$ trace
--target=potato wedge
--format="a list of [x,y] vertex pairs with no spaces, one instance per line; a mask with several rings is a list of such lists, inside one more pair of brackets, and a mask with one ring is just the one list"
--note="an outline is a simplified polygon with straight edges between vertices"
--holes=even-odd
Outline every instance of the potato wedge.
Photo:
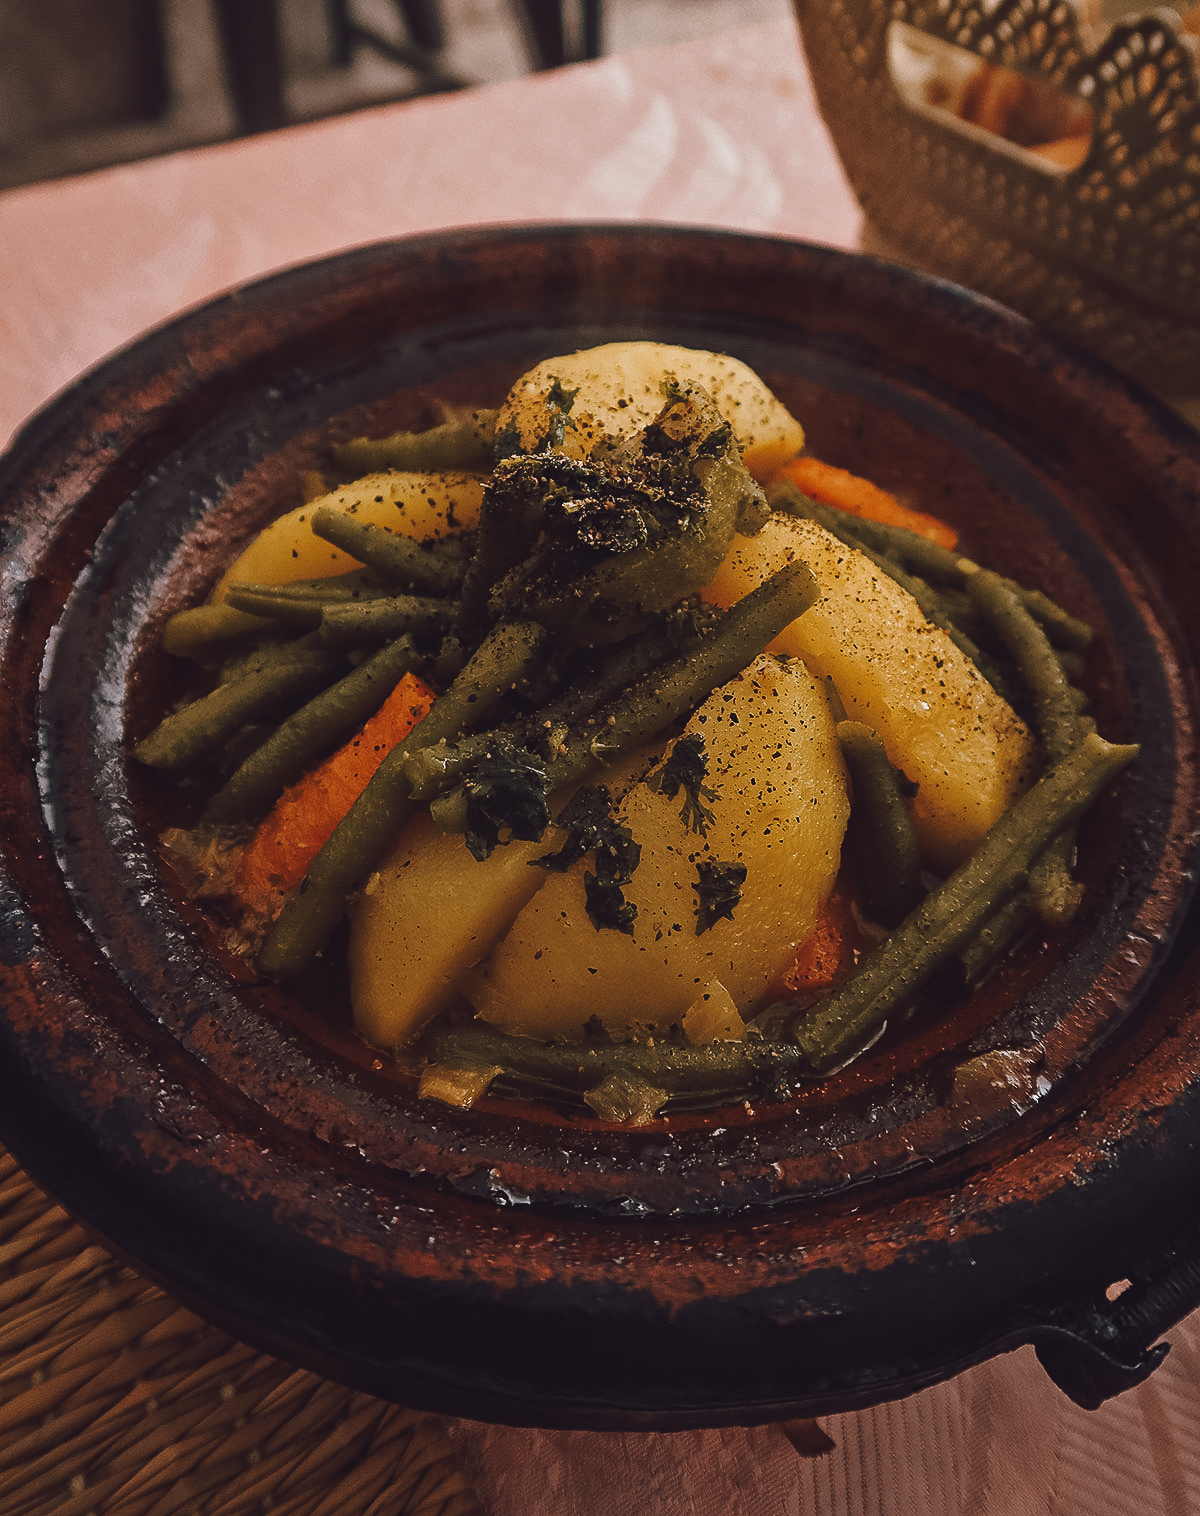
[[[746,672],[708,697],[685,730],[704,735],[713,817],[707,842],[680,817],[681,800],[638,783],[624,797],[616,811],[641,846],[641,861],[623,893],[638,909],[632,932],[595,929],[587,913],[584,872],[593,868],[591,859],[547,880],[488,958],[467,976],[463,987],[483,1018],[511,1032],[540,1037],[579,1037],[593,1015],[615,1031],[637,1024],[664,1029],[681,1020],[709,983],[719,979],[742,1014],[755,1005],[800,941],[809,935],[836,874],[848,810],[847,787],[831,715],[819,685],[798,661],[761,656]],[[698,866],[713,863],[745,865],[746,876],[732,913],[698,933]]]
[[1032,781],[1036,759],[1035,740],[1027,727],[949,639],[926,620],[913,598],[859,554],[812,522],[776,514],[754,538],[740,537],[703,596],[724,607],[743,597],[783,564],[798,556],[809,564],[822,590],[822,599],[791,624],[772,647],[800,657],[818,677],[831,677],[850,716],[877,730],[893,764],[919,786],[912,809],[924,859],[940,874],[952,870]]
[[373,875],[351,912],[349,959],[352,1003],[356,1028],[368,1042],[384,1048],[409,1042],[431,1017],[449,1005],[466,968],[489,951],[547,876],[529,861],[549,849],[542,843],[511,842],[480,863],[468,851],[461,836],[442,833],[424,812],[411,823],[379,871]]
[[[508,841],[482,862],[473,858],[461,835],[441,832],[425,812],[411,822],[350,910],[349,966],[354,1023],[362,1036],[374,1045],[391,1048],[413,1040],[430,1019],[451,1004],[468,969],[489,952],[524,906],[550,877],[545,869],[531,866],[532,860],[555,850],[562,840],[551,833],[541,842]],[[620,759],[604,777],[618,795],[662,757],[662,742]]]
[[330,504],[356,515],[360,520],[399,532],[418,540],[439,539],[474,527],[477,522],[484,480],[482,475],[459,473],[386,473],[372,474],[311,501],[283,515],[259,533],[222,577],[211,597],[216,604],[224,600],[231,583],[280,584],[341,573],[359,566],[353,558],[314,535],[310,523],[316,510]]
[[514,431],[522,451],[536,451],[543,443],[555,413],[548,403],[554,394],[575,392],[560,449],[573,457],[587,457],[601,436],[627,436],[642,429],[657,416],[664,402],[664,377],[696,383],[709,394],[738,439],[748,471],[760,483],[804,447],[804,430],[750,368],[736,359],[719,354],[650,342],[617,342],[543,361],[519,380],[501,407],[496,426],[498,443]]

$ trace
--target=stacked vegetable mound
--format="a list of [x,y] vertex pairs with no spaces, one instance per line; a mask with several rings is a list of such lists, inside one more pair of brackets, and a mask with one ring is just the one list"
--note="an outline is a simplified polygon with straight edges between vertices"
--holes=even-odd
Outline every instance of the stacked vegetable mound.
[[164,646],[214,672],[211,691],[170,714],[134,750],[142,763],[207,780],[212,791],[197,827],[167,839],[197,894],[219,901],[263,975],[292,981],[344,931],[355,1023],[368,1042],[390,1048],[425,1038],[422,1092],[467,1105],[490,1087],[581,1095],[605,1120],[646,1121],[673,1099],[736,1099],[836,1069],[869,1045],[947,959],[974,977],[1032,918],[1066,919],[1078,901],[1070,870],[1077,819],[1134,753],[1097,735],[1070,676],[1091,632],[1048,600],[960,556],[953,531],[868,484],[805,455],[802,428],[748,367],[722,355],[630,342],[548,360],[521,378],[501,407],[418,432],[335,448],[344,484],[269,525],[224,576],[210,602],[171,619]]

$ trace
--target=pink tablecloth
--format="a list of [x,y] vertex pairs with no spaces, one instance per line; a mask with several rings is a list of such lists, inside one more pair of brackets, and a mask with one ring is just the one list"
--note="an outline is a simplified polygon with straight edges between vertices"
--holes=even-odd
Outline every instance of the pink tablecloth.
[[855,245],[861,216],[818,116],[793,27],[769,24],[728,32],[702,42],[614,57],[551,74],[369,111],[275,134],[0,194],[0,447],[24,417],[93,362],[149,326],[230,286],[279,267],[370,241],[461,224],[596,219],[652,219],[794,235],[848,247]]
[[[509,84],[381,109],[260,138],[0,194],[0,446],[23,420],[76,374],[149,326],[237,282],[354,244],[463,223],[576,219],[655,219],[784,234],[850,247],[860,240],[860,215],[815,109],[795,34],[787,24],[768,24],[673,48],[619,57]],[[1194,1317],[1174,1332],[1175,1350],[1155,1378],[1095,1413],[1080,1412],[1050,1385],[1027,1349],[897,1404],[828,1420],[835,1448],[820,1459],[801,1459],[778,1428],[641,1436],[521,1432],[453,1422],[451,1435],[493,1516],[681,1516],[685,1513],[858,1516],[1180,1516],[1200,1510],[1200,1327]]]
[[869,1411],[833,1416],[820,1423],[835,1446],[818,1457],[800,1457],[779,1427],[639,1435],[518,1431],[459,1421],[449,1423],[452,1441],[490,1516],[844,1516],[1194,1516],[1200,1509],[1200,1334],[1194,1318],[1174,1333],[1170,1357],[1149,1381],[1091,1413],[1074,1406],[1045,1378],[1030,1348],[1001,1357],[941,1386]]

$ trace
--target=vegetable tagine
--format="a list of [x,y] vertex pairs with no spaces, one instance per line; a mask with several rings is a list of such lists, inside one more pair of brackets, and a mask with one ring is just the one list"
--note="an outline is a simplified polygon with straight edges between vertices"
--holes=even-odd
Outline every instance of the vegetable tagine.
[[318,956],[343,955],[357,1032],[420,1069],[420,1093],[466,1107],[488,1090],[582,1102],[604,1121],[642,1123],[675,1104],[757,1099],[840,1069],[910,1011],[936,974],[969,987],[1031,924],[1066,922],[1082,894],[1072,874],[1078,820],[1137,750],[1100,737],[1076,682],[1092,630],[1044,596],[964,557],[950,526],[806,451],[802,427],[746,365],[721,355],[648,343],[618,343],[544,361],[520,379],[497,410],[454,416],[430,430],[338,444],[307,502],[270,523],[227,570],[207,603],[176,613],[164,628],[165,651],[190,662],[202,684],[133,747],[136,758],[202,796],[197,820],[164,836],[170,859],[239,952],[266,978],[298,984]]

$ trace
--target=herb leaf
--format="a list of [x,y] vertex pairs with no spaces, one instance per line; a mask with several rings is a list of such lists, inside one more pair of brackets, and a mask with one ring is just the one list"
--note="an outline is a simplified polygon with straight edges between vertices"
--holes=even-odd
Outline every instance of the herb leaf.
[[702,733],[692,733],[679,739],[663,767],[646,779],[647,787],[672,801],[683,789],[685,799],[679,815],[687,827],[705,839],[714,820],[714,814],[704,802],[717,798],[717,791],[704,783],[707,773],[707,757]]
[[612,929],[632,936],[637,909],[635,904],[626,900],[620,883],[612,880],[604,880],[589,871],[585,871],[584,878],[586,908],[588,916],[596,930]]
[[533,754],[509,740],[499,739],[492,751],[482,758],[465,786],[467,822],[465,841],[473,856],[480,862],[489,857],[501,840],[500,833],[506,828],[511,839],[539,841],[551,821],[546,792],[547,776],[544,764]]
[[638,865],[641,849],[628,828],[617,821],[612,812],[612,798],[606,785],[592,785],[581,788],[559,814],[557,824],[569,833],[557,853],[544,855],[533,861],[543,867],[559,872],[566,871],[589,852],[595,853],[598,875],[607,881],[627,882]]
[[697,863],[697,882],[693,887],[699,900],[696,912],[696,935],[701,935],[723,918],[732,920],[734,909],[741,899],[742,886],[747,874],[746,865],[720,862],[715,860],[704,860]]
[[584,879],[587,912],[596,930],[614,929],[631,935],[638,907],[624,898],[623,886],[628,883],[640,860],[641,849],[629,828],[616,820],[612,810],[612,798],[606,785],[593,785],[580,789],[559,815],[558,824],[567,830],[568,836],[558,851],[533,860],[538,865],[559,872],[565,871],[590,852],[594,855],[595,873],[585,872]]

